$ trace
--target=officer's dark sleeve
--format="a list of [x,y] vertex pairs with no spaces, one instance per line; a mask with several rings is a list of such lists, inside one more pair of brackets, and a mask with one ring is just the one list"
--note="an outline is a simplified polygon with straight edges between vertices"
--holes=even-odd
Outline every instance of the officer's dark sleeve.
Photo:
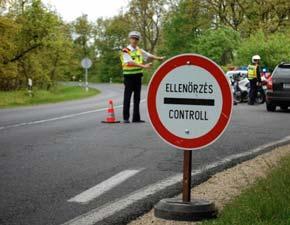
[[258,82],[261,82],[261,75],[260,70],[260,66],[258,66],[257,69],[257,76]]

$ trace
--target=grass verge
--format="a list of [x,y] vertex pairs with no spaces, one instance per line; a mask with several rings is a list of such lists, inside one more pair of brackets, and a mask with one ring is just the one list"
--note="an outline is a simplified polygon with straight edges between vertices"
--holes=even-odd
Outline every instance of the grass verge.
[[20,106],[36,105],[41,104],[50,103],[54,103],[71,100],[75,100],[93,96],[99,93],[99,91],[95,89],[91,89],[87,92],[81,87],[70,86],[58,85],[50,91],[42,90],[34,90],[32,98],[29,96],[27,90],[22,90],[10,92],[0,92],[0,108],[4,108]]
[[280,166],[272,171],[267,177],[268,178],[258,180],[252,187],[246,190],[237,198],[227,205],[225,206],[218,219],[204,222],[202,225],[290,225],[290,156],[282,161]]

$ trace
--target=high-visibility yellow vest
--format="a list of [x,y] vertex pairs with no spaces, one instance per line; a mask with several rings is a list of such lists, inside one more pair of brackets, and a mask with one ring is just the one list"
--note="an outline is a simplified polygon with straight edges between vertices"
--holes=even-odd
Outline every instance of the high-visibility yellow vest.
[[124,63],[123,54],[129,54],[134,62],[138,64],[142,64],[144,63],[144,59],[142,51],[140,48],[135,49],[137,50],[131,51],[130,49],[126,48],[122,50],[121,57],[122,66],[123,70],[123,74],[125,75],[129,75],[143,73],[143,68],[138,67],[134,66],[126,65],[128,64]]
[[257,78],[257,65],[249,65],[248,68],[248,79],[251,80]]

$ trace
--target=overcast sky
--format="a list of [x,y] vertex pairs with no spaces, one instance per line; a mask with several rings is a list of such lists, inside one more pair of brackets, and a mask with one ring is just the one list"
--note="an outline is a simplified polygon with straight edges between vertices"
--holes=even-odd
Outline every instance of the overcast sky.
[[44,4],[49,4],[55,8],[56,10],[62,17],[66,21],[71,21],[83,14],[87,14],[89,19],[89,20],[93,21],[100,17],[111,17],[118,14],[121,8],[127,7],[128,0],[43,0]]

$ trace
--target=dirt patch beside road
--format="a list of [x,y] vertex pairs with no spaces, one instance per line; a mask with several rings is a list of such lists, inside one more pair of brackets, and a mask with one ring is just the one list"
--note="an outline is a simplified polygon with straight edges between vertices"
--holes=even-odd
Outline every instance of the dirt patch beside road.
[[[290,154],[290,145],[285,146],[281,147],[259,156],[254,159],[244,162],[232,168],[228,169],[213,176],[206,182],[201,184],[197,186],[192,189],[192,196],[195,198],[202,198],[214,201],[219,210],[220,210],[230,201],[237,196],[244,190],[254,183],[258,178],[262,178],[266,177],[269,172],[279,163],[281,159]],[[146,225],[150,224],[157,225],[193,225],[198,223],[167,221],[155,218],[153,210],[143,216],[132,222],[128,225]]]

